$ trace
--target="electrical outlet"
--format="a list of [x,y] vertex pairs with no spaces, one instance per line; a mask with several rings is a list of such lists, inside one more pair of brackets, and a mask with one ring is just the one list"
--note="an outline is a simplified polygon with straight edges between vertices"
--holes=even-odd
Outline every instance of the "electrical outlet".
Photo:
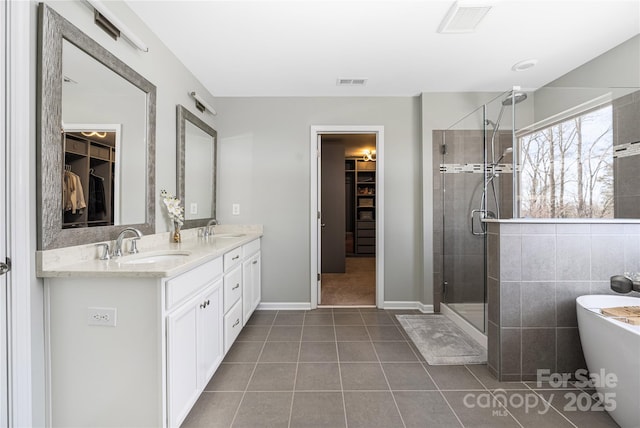
[[194,202],[190,204],[190,214],[197,214],[198,210],[197,204],[198,203]]
[[236,203],[232,204],[232,214],[235,215],[239,215],[240,213],[240,204]]
[[107,326],[116,327],[116,322],[117,308],[108,308],[88,307],[88,325],[99,326]]

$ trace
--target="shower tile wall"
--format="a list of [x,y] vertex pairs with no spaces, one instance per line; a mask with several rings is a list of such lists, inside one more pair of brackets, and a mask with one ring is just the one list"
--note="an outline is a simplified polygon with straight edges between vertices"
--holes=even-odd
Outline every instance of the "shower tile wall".
[[[640,152],[636,155],[614,159],[614,209],[616,218],[640,218],[640,175],[637,171],[640,167]],[[640,91],[613,100],[613,130],[614,146],[618,146],[633,143],[640,145]]]
[[609,287],[610,276],[628,271],[640,271],[640,224],[548,223],[509,223],[490,223],[487,248],[488,266],[488,368],[502,381],[519,381],[536,380],[536,369],[548,369],[553,373],[574,373],[577,369],[586,368],[578,332],[575,301],[576,297],[587,294],[614,294]]

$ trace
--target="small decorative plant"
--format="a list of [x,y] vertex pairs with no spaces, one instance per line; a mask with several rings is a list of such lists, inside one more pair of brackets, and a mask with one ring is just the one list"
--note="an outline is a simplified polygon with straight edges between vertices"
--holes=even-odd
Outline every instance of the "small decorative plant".
[[166,207],[168,212],[169,218],[173,221],[174,227],[173,242],[181,242],[180,229],[184,222],[184,208],[181,204],[181,201],[175,196],[166,192],[166,190],[161,190],[161,196]]

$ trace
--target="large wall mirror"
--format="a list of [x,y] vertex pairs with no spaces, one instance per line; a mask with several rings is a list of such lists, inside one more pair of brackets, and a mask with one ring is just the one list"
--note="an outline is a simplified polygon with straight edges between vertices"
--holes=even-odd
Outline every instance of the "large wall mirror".
[[114,239],[124,226],[134,226],[146,234],[155,233],[155,117],[156,87],[45,4],[39,4],[39,67],[38,74],[39,92],[39,151],[38,167],[39,249],[44,250]]
[[179,104],[177,110],[177,182],[178,196],[184,204],[185,210],[185,227],[197,227],[206,225],[208,221],[216,216],[216,192],[217,132],[203,121]]

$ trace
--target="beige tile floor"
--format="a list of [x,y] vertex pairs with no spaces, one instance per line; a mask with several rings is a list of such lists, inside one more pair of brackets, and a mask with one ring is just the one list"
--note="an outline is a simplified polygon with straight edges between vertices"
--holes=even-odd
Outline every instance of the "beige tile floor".
[[[352,308],[335,308],[310,311],[257,311],[251,318],[185,421],[182,427],[245,427],[249,428],[272,427],[348,428],[457,427],[617,427],[605,411],[573,411],[570,397],[579,397],[581,403],[592,403],[589,392],[576,389],[537,389],[535,384],[497,382],[483,365],[451,366],[431,366],[427,364],[400,327],[394,315],[402,312]],[[522,406],[523,400],[529,400],[529,409]]]

